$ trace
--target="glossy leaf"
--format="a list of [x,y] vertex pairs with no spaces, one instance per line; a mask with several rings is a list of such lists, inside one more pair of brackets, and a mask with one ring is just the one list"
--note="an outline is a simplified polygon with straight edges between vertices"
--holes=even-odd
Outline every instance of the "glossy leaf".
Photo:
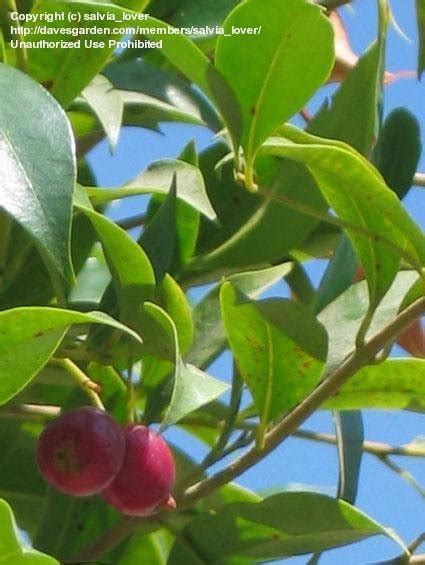
[[260,418],[259,438],[267,425],[292,407],[313,389],[321,375],[326,355],[326,334],[323,328],[314,318],[307,308],[296,302],[280,299],[252,302],[235,290],[231,283],[224,283],[220,294],[222,314],[228,340],[238,368],[252,395]]
[[[24,529],[30,536],[34,534],[41,519],[42,510],[46,487],[45,483],[39,474],[34,472],[34,465],[38,434],[41,430],[41,425],[37,423],[30,423],[26,421],[27,415],[23,414],[21,418],[10,419],[4,414],[0,414],[0,490],[5,501],[11,505],[20,528]],[[0,552],[0,562],[2,556]]]
[[[0,198],[2,207],[29,233],[36,244],[54,280],[60,283],[59,289],[71,281],[73,277],[70,255],[70,235],[72,200],[76,172],[73,140],[70,125],[62,109],[46,91],[27,76],[8,66],[0,64],[0,95],[2,102],[0,113]],[[35,106],[38,112],[32,111]]]
[[108,189],[88,188],[87,192],[93,203],[99,204],[126,197],[149,193],[168,194],[175,174],[177,189],[177,197],[190,205],[212,221],[217,217],[207,196],[202,176],[198,168],[182,161],[170,159],[165,159],[153,163],[143,172],[122,188],[116,189]]
[[344,502],[323,495],[310,492],[287,492],[272,496],[258,503],[241,502],[228,505],[213,514],[203,514],[193,519],[183,530],[185,545],[175,542],[168,561],[169,565],[176,565],[182,563],[201,563],[235,559],[243,563],[261,562],[296,555],[302,555],[348,544],[379,534],[391,537],[391,533],[357,509]]
[[[216,285],[194,309],[193,313],[195,329],[194,342],[187,355],[187,361],[199,367],[204,368],[224,349],[226,342],[225,332],[220,312],[219,296],[220,287]],[[251,298],[255,298],[262,292],[266,290],[289,272],[291,268],[291,262],[261,270],[235,274],[228,277],[233,286]]]
[[[39,81],[49,85],[49,89],[55,98],[66,108],[91,81],[103,66],[115,48],[108,43],[112,39],[121,39],[120,35],[112,35],[112,30],[117,27],[124,27],[115,21],[104,19],[99,27],[99,18],[93,20],[93,15],[111,13],[116,20],[121,20],[123,11],[127,8],[138,11],[142,11],[146,4],[146,0],[121,0],[120,7],[113,3],[78,0],[61,2],[49,0],[42,0],[33,7],[32,13],[51,14],[56,12],[65,13],[65,21],[79,21],[78,17],[88,16],[89,20],[83,20],[87,28],[103,28],[105,32],[96,34],[95,39],[99,42],[104,42],[104,46],[99,45],[99,48],[92,48],[85,45],[84,39],[93,39],[92,35],[84,35],[79,47],[64,49],[59,48],[49,49],[37,48],[31,49],[28,63],[30,74]],[[58,32],[64,27],[62,21],[55,19],[48,26],[58,29],[55,39],[69,41],[71,36]],[[32,22],[25,26],[30,30],[31,39],[35,41],[45,39],[38,31],[37,25]]]
[[218,380],[211,377],[199,369],[189,364],[184,363],[180,353],[177,332],[173,321],[169,315],[162,309],[156,305],[151,303],[145,303],[144,309],[148,316],[160,327],[165,331],[169,338],[173,337],[174,345],[174,363],[175,367],[173,389],[169,405],[161,425],[162,429],[175,423],[188,414],[205,404],[215,399],[222,394],[228,389],[228,385]]
[[330,103],[325,103],[309,125],[307,129],[310,133],[323,137],[340,140],[349,144],[365,156],[369,154],[376,132],[378,124],[378,106],[382,86],[383,40],[375,43],[361,58],[332,98]]
[[3,404],[22,390],[49,360],[56,350],[68,328],[73,324],[100,324],[109,326],[127,334],[140,343],[141,339],[135,332],[101,312],[81,313],[75,311],[43,307],[25,307],[0,312],[0,334],[2,338],[0,342],[0,404]]
[[146,253],[150,260],[155,274],[155,278],[158,283],[162,280],[167,272],[170,271],[175,252],[177,235],[176,230],[176,183],[174,176],[171,187],[165,200],[159,207],[151,220],[145,227],[138,241]]
[[[331,371],[338,367],[347,355],[353,352],[355,348],[355,339],[362,320],[367,311],[369,302],[366,283],[364,281],[351,286],[319,314],[318,318],[326,328],[329,336],[329,347],[326,372]],[[418,277],[416,273],[411,271],[402,271],[397,276],[390,289],[375,312],[367,337],[367,340],[384,328],[397,314],[404,297]]]
[[221,182],[214,171],[207,180],[211,196],[219,202],[216,207],[218,212],[219,226],[206,226],[200,235],[210,247],[215,238],[222,243],[208,253],[203,252],[192,260],[187,268],[195,271],[216,269],[220,272],[228,272],[236,267],[248,269],[257,266],[261,268],[265,263],[278,262],[284,258],[288,252],[304,240],[317,223],[317,219],[289,208],[281,199],[290,198],[301,204],[307,204],[315,209],[324,211],[327,207],[310,172],[303,166],[287,160],[277,163],[269,159],[263,159],[258,165],[257,172],[262,184],[267,190],[267,196],[250,194],[244,189],[234,184],[233,171],[230,164],[223,169]]
[[420,126],[416,118],[405,108],[399,108],[392,111],[387,117],[383,125],[374,150],[373,159],[375,165],[379,170],[388,186],[402,199],[411,187],[417,168],[421,152]]
[[339,142],[334,143],[303,133],[289,125],[282,129],[291,140],[280,138],[271,138],[264,146],[266,152],[306,163],[312,172],[323,194],[340,219],[346,223],[347,234],[352,242],[365,271],[371,295],[371,305],[373,309],[388,289],[396,274],[402,257],[406,259],[412,266],[419,268],[425,261],[425,239],[420,229],[413,221],[393,193],[387,187],[378,173],[369,163],[343,143]]
[[[242,140],[248,167],[251,167],[256,152],[261,144],[274,130],[302,107],[329,75],[333,62],[332,28],[320,8],[302,0],[286,0],[283,4],[278,0],[250,0],[239,4],[231,13],[223,24],[225,34],[218,38],[216,53],[216,64],[236,93],[242,112],[243,121]],[[234,28],[243,29],[251,28],[251,34],[233,33]],[[313,58],[315,62],[314,67],[309,63]]]
[[58,561],[52,557],[41,553],[37,551],[24,546],[18,537],[16,525],[11,508],[5,501],[0,500],[0,560],[18,565],[51,565],[58,564]]
[[325,403],[324,407],[338,410],[377,409],[383,409],[387,410],[402,409],[425,412],[425,359],[389,359],[378,365],[366,366],[359,371],[339,390],[337,395],[331,398]]
[[82,94],[98,118],[108,138],[110,146],[111,152],[113,152],[118,142],[122,121],[124,106],[124,101],[120,94],[113,86],[107,78],[101,75],[96,75],[89,85],[83,90]]
[[356,499],[360,474],[360,469],[363,453],[363,449],[364,433],[362,415],[360,411],[342,411],[334,413],[334,421],[336,432],[339,467],[338,497],[354,505]]
[[[136,60],[127,61],[118,60],[106,66],[104,73],[115,86],[116,88],[121,89],[121,96],[127,96],[125,104],[131,108],[132,103],[145,105],[150,117],[160,121],[167,121],[167,117],[202,124],[206,124],[214,131],[218,131],[223,127],[216,111],[203,94],[194,88],[189,81],[179,76],[171,70],[156,67],[144,60]],[[139,96],[135,97],[136,92]]]
[[123,319],[130,320],[137,316],[137,309],[143,301],[152,297],[155,284],[155,276],[149,260],[141,247],[123,230],[113,222],[104,216],[83,206],[78,209],[89,218],[98,234],[103,246],[106,259],[114,282]]
[[420,79],[425,68],[425,0],[416,0],[416,14],[418,27],[419,45],[418,62],[418,66],[417,70],[418,78]]
[[[161,49],[164,56],[191,81],[201,88],[210,99],[215,101],[229,127],[230,132],[233,138],[235,147],[238,146],[242,128],[240,110],[236,96],[225,79],[216,67],[212,65],[208,57],[189,39],[185,35],[177,33],[168,36]],[[149,16],[146,22],[150,29],[147,36],[157,41],[164,37],[160,30],[168,26],[163,22]]]

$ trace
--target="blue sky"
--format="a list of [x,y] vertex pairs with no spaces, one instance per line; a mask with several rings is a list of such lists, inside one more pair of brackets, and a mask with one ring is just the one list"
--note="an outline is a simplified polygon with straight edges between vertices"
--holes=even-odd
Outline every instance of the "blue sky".
[[[100,185],[105,186],[119,185],[134,176],[154,159],[177,156],[188,140],[195,138],[200,150],[212,142],[211,133],[200,127],[180,125],[165,125],[163,135],[141,130],[123,130],[115,155],[110,157],[106,142],[91,151],[90,160]],[[337,481],[337,460],[334,448],[300,440],[290,439],[260,464],[243,475],[239,480],[242,485],[258,491],[297,484],[320,487],[333,495]],[[370,455],[363,458],[357,505],[375,519],[385,525],[393,527],[407,543],[421,533],[425,519],[425,501],[410,485],[390,471]],[[393,0],[394,15],[400,27],[410,39],[405,39],[396,30],[390,29],[386,67],[390,70],[415,70],[417,63],[417,39],[413,0]],[[396,444],[402,444],[423,433],[423,417],[415,413],[375,412],[364,412],[365,434],[368,439]],[[329,552],[322,557],[320,563],[355,565],[380,561],[396,555],[398,551],[394,544],[382,536],[354,545]],[[376,33],[376,0],[355,0],[349,8],[344,8],[341,12],[348,29],[354,50],[359,53],[369,45]],[[385,114],[399,106],[406,106],[424,125],[425,107],[424,84],[408,78],[387,86],[385,94]],[[408,209],[418,222],[425,226],[425,212],[423,204],[423,189],[413,189],[405,200]],[[196,458],[205,453],[204,445],[183,433],[173,431],[170,437]],[[316,415],[305,424],[306,428],[333,433],[331,414],[324,412]],[[115,207],[110,211],[113,217],[118,218],[137,213],[144,205],[144,199],[134,199],[122,206]],[[397,461],[416,476],[420,483],[425,484],[425,467],[422,460],[400,459]],[[229,373],[230,356],[226,354],[209,369],[212,374],[224,379]],[[323,270],[323,263],[310,265],[310,273],[316,284]],[[306,563],[306,556],[287,560],[286,563]],[[420,168],[425,171],[425,159],[422,155]],[[396,354],[403,354],[399,348]]]

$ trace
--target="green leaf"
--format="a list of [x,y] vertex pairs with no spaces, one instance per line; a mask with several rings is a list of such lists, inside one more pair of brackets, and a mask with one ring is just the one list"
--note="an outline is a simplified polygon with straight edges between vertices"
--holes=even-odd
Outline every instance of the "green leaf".
[[418,64],[418,68],[417,72],[419,80],[425,68],[425,0],[416,0],[416,14],[418,29],[419,43]]
[[195,517],[183,530],[184,546],[176,541],[173,547],[168,561],[169,565],[185,563],[201,564],[215,562],[249,563],[258,562],[321,551],[349,544],[379,534],[393,537],[390,532],[354,507],[344,502],[320,494],[309,492],[287,492],[272,496],[258,503],[240,502],[228,505],[214,513],[206,513]]
[[43,307],[25,307],[0,312],[0,376],[0,405],[5,403],[24,388],[49,360],[56,350],[67,330],[73,324],[101,324],[110,326],[127,334],[140,343],[141,339],[135,332],[101,312],[81,313],[75,311]]
[[205,373],[192,365],[184,363],[181,357],[180,352],[176,327],[172,319],[166,312],[156,305],[151,303],[145,303],[144,308],[148,315],[157,322],[174,341],[175,367],[173,390],[171,400],[161,425],[161,430],[175,423],[191,412],[213,400],[222,394],[228,389],[228,385],[220,381],[209,376]]
[[9,415],[0,412],[0,494],[13,508],[19,527],[23,529],[32,537],[41,518],[42,509],[46,488],[44,481],[34,469],[38,436],[41,431],[41,424],[27,422],[28,415],[23,413],[21,418],[11,419]]
[[174,177],[169,191],[167,196],[143,231],[138,241],[147,254],[154,270],[156,282],[160,282],[168,271],[170,271],[174,256],[176,245],[176,183]]
[[331,398],[325,403],[323,407],[339,410],[374,409],[383,409],[387,410],[402,409],[425,412],[425,359],[389,359],[378,365],[366,366],[359,371],[339,390],[337,395]]
[[378,124],[378,105],[380,98],[382,83],[383,51],[385,42],[382,36],[380,41],[375,42],[371,48],[364,54],[333,96],[330,105],[326,102],[308,126],[307,131],[315,135],[332,139],[338,139],[347,143],[356,149],[365,156],[369,155],[373,141],[376,136]]
[[[187,361],[201,368],[207,367],[212,361],[224,348],[226,344],[225,331],[220,313],[220,304],[219,300],[220,286],[216,285],[202,300],[194,309],[193,313],[195,329],[194,341],[187,355]],[[290,271],[292,263],[285,263],[265,269],[234,274],[228,277],[233,286],[251,298],[254,298],[278,281]]]
[[96,75],[88,86],[83,90],[82,94],[98,118],[108,138],[110,146],[111,152],[114,151],[118,142],[122,120],[124,107],[124,102],[120,94],[113,86],[107,78],[101,75]]
[[356,270],[358,262],[351,243],[345,234],[341,236],[339,242],[322,278],[316,294],[315,311],[319,312],[349,287],[354,283]]
[[102,243],[106,259],[111,272],[117,295],[120,308],[121,317],[126,320],[133,320],[137,315],[137,310],[143,301],[152,297],[155,285],[155,278],[153,270],[148,258],[141,247],[122,229],[103,215],[82,206],[77,207],[90,219]]
[[[262,142],[283,122],[304,106],[307,101],[328,76],[333,64],[333,39],[331,26],[320,8],[302,0],[287,0],[283,3],[279,0],[249,0],[237,6],[224,22],[224,34],[218,38],[216,53],[216,64],[236,93],[242,111],[243,123],[242,142],[248,169],[252,166],[255,155]],[[256,30],[245,34],[233,32],[234,28],[253,30],[254,25]],[[312,67],[311,60],[315,62]]]
[[336,432],[339,469],[338,498],[342,499],[349,503],[354,504],[357,494],[361,463],[363,452],[364,433],[362,415],[360,411],[343,411],[334,413],[334,420]]
[[[138,60],[126,61],[118,60],[106,66],[103,72],[120,91],[122,96],[127,95],[125,103],[131,110],[132,99],[136,105],[145,106],[149,117],[159,121],[166,121],[174,119],[208,125],[214,131],[219,131],[222,127],[220,119],[215,110],[202,93],[192,87],[188,81],[170,70],[157,68],[144,60]],[[140,95],[135,98],[135,91]]]
[[215,219],[216,215],[207,195],[201,173],[198,168],[182,161],[170,159],[164,159],[153,163],[143,172],[122,188],[116,189],[109,189],[87,188],[87,192],[90,198],[95,205],[126,197],[149,193],[168,194],[174,175],[176,175],[177,197],[188,204],[211,220]]
[[383,125],[374,151],[373,158],[374,163],[381,173],[386,183],[397,195],[401,199],[405,196],[412,184],[414,175],[416,172],[421,153],[420,127],[416,118],[405,108],[397,108],[388,115]]
[[161,425],[162,429],[171,426],[201,406],[208,403],[222,395],[229,388],[227,384],[221,381],[211,377],[201,370],[191,364],[185,363],[181,358],[177,358],[176,362],[175,381],[171,401]]
[[234,289],[230,283],[225,283],[222,287],[220,296],[223,319],[229,343],[239,370],[252,395],[260,417],[259,439],[260,443],[266,426],[296,404],[313,389],[321,376],[326,356],[326,334],[323,328],[315,319],[309,310],[300,304],[289,300],[277,299],[252,302]]
[[[114,21],[104,19],[101,26],[105,31],[96,35],[95,40],[99,42],[104,41],[105,47],[93,48],[84,45],[84,40],[95,37],[88,34],[81,38],[81,45],[65,49],[59,48],[50,49],[36,48],[29,50],[28,62],[29,72],[40,82],[49,84],[51,93],[64,107],[68,106],[100,70],[110,55],[114,50],[114,46],[109,45],[109,40],[118,40],[122,36],[111,34],[113,28],[124,26]],[[124,0],[120,2],[121,6],[111,3],[88,1],[62,1],[42,0],[35,5],[31,13],[38,14],[64,13],[65,21],[79,21],[78,18],[91,17],[95,14],[112,14],[116,20],[121,20],[123,12],[128,8],[132,10],[142,11],[146,4],[146,0]],[[79,39],[59,32],[65,26],[63,21],[53,19],[48,28],[57,29],[55,40],[74,41]],[[29,30],[32,41],[38,41],[46,38],[37,31],[38,22],[32,22],[24,26]],[[95,19],[83,20],[86,29],[99,28],[99,18]],[[74,16],[74,20],[67,19]]]
[[425,261],[425,239],[420,229],[413,221],[400,203],[395,195],[385,184],[377,171],[361,156],[342,142],[332,142],[307,134],[288,125],[281,131],[291,139],[272,138],[263,146],[266,152],[306,163],[312,172],[323,194],[340,219],[344,222],[349,237],[364,268],[370,292],[371,308],[375,308],[377,304],[388,289],[396,274],[402,257],[418,270]]
[[0,561],[21,565],[29,564],[34,565],[51,565],[58,564],[58,561],[52,557],[41,553],[30,548],[24,546],[18,538],[17,528],[11,508],[5,501],[0,499]]
[[[326,373],[335,370],[349,354],[355,350],[355,339],[361,323],[368,309],[369,302],[366,283],[363,281],[353,285],[349,288],[335,300],[323,309],[318,318],[327,330],[329,338],[329,347]],[[414,271],[400,271],[391,287],[377,309],[366,337],[368,339],[374,336],[396,317],[404,297],[418,277]]]
[[27,76],[8,66],[0,64],[0,97],[2,101],[0,112],[0,196],[1,206],[31,235],[50,272],[51,277],[60,288],[55,288],[56,292],[74,279],[70,257],[70,237],[72,202],[72,196],[76,174],[74,146],[70,125],[62,109],[46,91]]
[[[239,105],[236,96],[225,79],[219,71],[194,43],[181,33],[168,35],[161,48],[163,55],[190,80],[200,87],[209,98],[215,101],[229,127],[233,140],[234,146],[238,147],[241,134],[241,118]],[[166,23],[151,17],[146,20],[146,25],[149,29],[146,35],[156,41],[165,39],[160,30],[169,27]]]
[[222,201],[217,206],[219,226],[208,226],[200,235],[210,246],[214,241],[211,235],[219,241],[225,239],[222,243],[207,253],[201,248],[201,253],[190,262],[187,268],[195,271],[216,269],[220,272],[227,272],[232,268],[242,268],[263,267],[264,263],[279,262],[286,256],[288,252],[303,241],[317,223],[317,219],[289,208],[280,198],[292,198],[301,204],[307,204],[315,209],[324,211],[327,206],[312,176],[305,166],[286,160],[278,163],[270,159],[261,159],[257,170],[262,186],[267,187],[267,195],[251,194],[235,185],[230,164],[223,169],[221,183],[214,172],[207,181],[212,197]]

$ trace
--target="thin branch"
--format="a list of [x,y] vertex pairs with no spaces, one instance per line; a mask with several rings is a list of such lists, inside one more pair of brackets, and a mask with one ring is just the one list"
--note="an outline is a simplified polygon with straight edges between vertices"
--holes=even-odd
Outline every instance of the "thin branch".
[[259,452],[256,448],[251,449],[224,469],[187,489],[179,503],[185,507],[213,492],[225,484],[231,481],[254,465],[272,451],[285,439],[290,435],[329,398],[354,374],[361,368],[369,363],[387,343],[395,339],[397,335],[423,312],[425,308],[425,298],[421,298],[412,304],[395,318],[390,324],[366,343],[362,348],[357,350],[337,369],[321,382],[314,391],[302,401],[266,434],[263,451]]
[[124,219],[116,222],[118,226],[125,230],[129,230],[134,228],[139,227],[144,225],[146,221],[146,214],[139,214]]
[[[387,326],[346,359],[339,368],[325,378],[316,389],[268,431],[265,437],[264,449],[260,452],[254,447],[220,471],[188,488],[177,500],[177,511],[189,508],[199,500],[211,494],[222,486],[233,480],[256,464],[288,437],[329,398],[354,374],[361,368],[366,365],[391,341],[404,329],[410,325],[425,310],[425,298],[421,298],[412,304],[402,312]],[[155,515],[149,518],[139,518],[132,521],[125,518],[92,543],[77,557],[81,560],[96,561],[103,554],[129,535],[135,526],[140,526],[148,521],[155,521]],[[156,519],[161,519],[159,514]]]
[[425,187],[425,173],[419,173],[419,172],[414,175],[413,184],[415,186]]
[[397,474],[403,479],[409,483],[424,499],[425,497],[425,490],[419,482],[415,478],[412,474],[395,463],[390,457],[386,456],[378,456],[379,460],[390,469]]
[[[363,451],[379,457],[385,457],[390,455],[395,456],[425,457],[425,447],[421,448],[409,445],[403,446],[393,446],[389,444],[379,442],[375,442],[367,440],[363,442]],[[331,445],[336,445],[337,441],[335,435],[323,433],[320,433],[308,430],[296,430],[292,435],[297,438],[310,440]]]
[[425,544],[425,532],[423,532],[409,544],[408,549],[410,553],[414,553],[424,542]]
[[90,398],[93,404],[101,410],[105,410],[102,402],[99,396],[100,389],[99,385],[90,379],[74,362],[66,358],[64,359],[51,359],[50,364],[56,366],[63,368],[76,382]]

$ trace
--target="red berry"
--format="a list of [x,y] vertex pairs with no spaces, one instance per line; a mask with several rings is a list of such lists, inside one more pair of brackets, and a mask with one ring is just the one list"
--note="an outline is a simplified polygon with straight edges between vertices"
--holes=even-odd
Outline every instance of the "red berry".
[[105,501],[116,508],[124,514],[136,516],[144,516],[152,514],[158,506],[163,505],[170,507],[175,506],[174,500],[170,495],[175,479],[175,465],[173,456],[166,442],[158,435],[145,426],[139,425],[129,425],[124,428],[126,439],[126,449],[122,466],[116,478],[102,494]]
[[106,412],[90,407],[84,407],[64,414],[49,423],[40,436],[37,453],[37,461],[40,472],[48,482],[64,493],[80,496],[92,495],[101,491],[111,483],[119,470],[123,461],[125,446],[125,439],[123,431],[113,419]]

